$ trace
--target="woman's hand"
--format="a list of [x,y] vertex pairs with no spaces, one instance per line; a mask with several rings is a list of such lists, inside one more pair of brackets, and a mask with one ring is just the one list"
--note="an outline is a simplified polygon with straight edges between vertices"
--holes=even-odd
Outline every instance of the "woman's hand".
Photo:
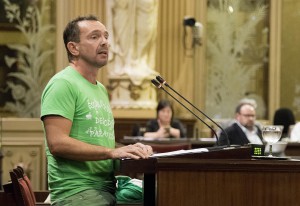
[[167,127],[160,126],[159,130],[156,132],[156,137],[159,138],[168,138],[170,135],[169,131],[165,128]]
[[157,122],[158,120],[159,130],[157,132],[157,137],[160,138],[166,138],[170,137],[170,125],[168,124],[162,124],[162,123],[158,118]]

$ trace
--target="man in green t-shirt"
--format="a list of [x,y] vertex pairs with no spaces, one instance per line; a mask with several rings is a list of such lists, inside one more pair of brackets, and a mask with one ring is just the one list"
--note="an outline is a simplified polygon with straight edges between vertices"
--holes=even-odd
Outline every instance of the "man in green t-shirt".
[[96,80],[98,71],[102,67],[107,64],[109,43],[108,42],[108,33],[105,26],[93,16],[88,16],[84,17],[79,17],[68,23],[64,31],[63,37],[69,60],[69,66],[53,76],[45,88],[41,100],[41,118],[43,122],[46,139],[46,151],[48,166],[48,180],[52,205],[85,205],[90,206],[97,205],[116,205],[115,195],[116,183],[114,175],[113,159],[122,158],[148,158],[152,153],[152,147],[138,143],[133,145],[115,148],[114,124],[114,120],[110,106],[107,92],[104,86]]

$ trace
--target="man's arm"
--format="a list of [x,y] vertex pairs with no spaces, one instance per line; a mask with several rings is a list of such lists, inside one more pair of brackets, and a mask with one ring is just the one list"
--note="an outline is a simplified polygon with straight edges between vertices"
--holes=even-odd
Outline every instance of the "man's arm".
[[59,116],[47,116],[43,118],[46,135],[47,143],[50,151],[53,155],[58,156],[69,159],[81,161],[106,160],[104,159],[130,158],[135,159],[144,158],[148,158],[152,153],[152,147],[139,143],[118,148],[114,149],[104,147],[90,144],[86,143],[70,137],[69,134],[71,129],[72,123],[71,121],[63,117]]

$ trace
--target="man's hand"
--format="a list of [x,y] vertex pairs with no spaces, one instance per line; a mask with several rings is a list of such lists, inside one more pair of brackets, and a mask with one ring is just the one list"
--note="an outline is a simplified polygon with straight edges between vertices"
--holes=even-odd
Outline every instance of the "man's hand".
[[153,153],[152,147],[148,145],[145,145],[141,143],[135,143],[137,144],[129,145],[121,147],[111,150],[111,158],[114,159],[121,159],[125,158],[138,159],[145,159],[152,155]]

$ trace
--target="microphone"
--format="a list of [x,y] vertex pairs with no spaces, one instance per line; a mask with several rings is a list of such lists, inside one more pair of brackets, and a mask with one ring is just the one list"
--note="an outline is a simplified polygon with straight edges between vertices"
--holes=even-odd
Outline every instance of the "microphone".
[[[166,80],[165,80],[160,76],[156,76],[157,81],[162,84],[167,86],[169,88],[175,93],[182,98],[190,105],[203,115],[216,125],[221,131],[225,134],[227,142],[227,146],[230,146],[230,144],[229,140],[228,135],[224,129],[216,122],[203,112],[194,105],[188,100],[180,94],[175,90],[168,84],[167,84]],[[216,133],[213,128],[212,128],[205,123],[205,125],[209,127],[212,130],[216,137],[217,141],[217,146],[219,143],[219,139]],[[204,123],[203,120],[202,122]]]
[[211,126],[210,126],[198,116],[192,111],[188,108],[176,98],[166,90],[163,88],[162,84],[157,81],[154,79],[151,80],[151,81],[153,85],[159,89],[161,89],[169,95],[175,100],[182,106],[195,116],[195,117],[203,123],[212,130],[217,139],[217,145],[218,143],[218,137],[216,133]]

